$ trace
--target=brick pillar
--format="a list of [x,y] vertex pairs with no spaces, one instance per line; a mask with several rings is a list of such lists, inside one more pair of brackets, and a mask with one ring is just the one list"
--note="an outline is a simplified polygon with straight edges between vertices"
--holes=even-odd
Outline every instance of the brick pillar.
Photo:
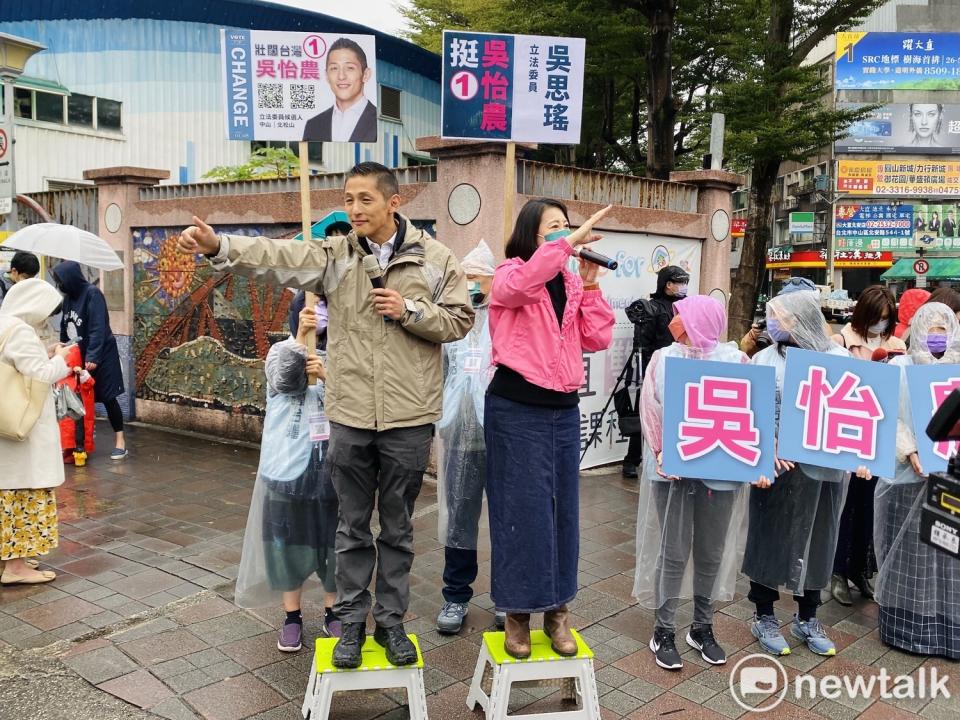
[[92,180],[98,188],[98,213],[99,233],[122,258],[125,267],[121,270],[101,273],[100,287],[107,299],[111,327],[118,341],[126,393],[119,399],[126,418],[134,417],[134,364],[133,349],[134,315],[133,281],[134,275],[133,241],[130,223],[134,207],[139,201],[140,187],[157,185],[162,180],[169,178],[169,171],[165,170],[123,166],[88,170],[84,171],[84,179]]
[[[447,245],[461,258],[483,238],[499,260],[503,259],[505,198],[508,192],[513,193],[514,199],[513,218],[521,210],[516,201],[516,188],[505,188],[505,143],[463,140],[445,140],[435,136],[417,139],[417,149],[429,153],[438,160],[437,183],[442,203],[435,210],[437,239]],[[527,149],[535,146],[518,144],[516,149],[518,160]],[[471,218],[478,205],[480,210]]]
[[730,284],[731,226],[732,192],[746,181],[743,176],[722,170],[673,171],[670,176],[671,181],[696,186],[698,190],[697,213],[707,216],[707,231],[702,248],[699,293],[713,296],[726,304],[729,300]]

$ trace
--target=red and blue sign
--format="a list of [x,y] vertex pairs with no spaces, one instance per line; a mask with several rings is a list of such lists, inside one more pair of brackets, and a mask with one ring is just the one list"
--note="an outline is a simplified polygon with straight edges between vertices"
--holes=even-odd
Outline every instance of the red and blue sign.
[[444,31],[441,117],[442,137],[451,138],[565,144],[579,143],[583,95],[585,41],[581,39],[452,31]]

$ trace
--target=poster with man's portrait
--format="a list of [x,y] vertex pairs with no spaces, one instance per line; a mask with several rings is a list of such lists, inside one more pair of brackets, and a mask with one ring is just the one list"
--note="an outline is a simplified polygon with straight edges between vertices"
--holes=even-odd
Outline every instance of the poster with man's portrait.
[[376,56],[375,37],[371,35],[345,35],[326,33],[300,33],[223,29],[221,33],[221,54],[224,71],[227,133],[229,139],[242,140],[334,142],[376,142],[378,135]]

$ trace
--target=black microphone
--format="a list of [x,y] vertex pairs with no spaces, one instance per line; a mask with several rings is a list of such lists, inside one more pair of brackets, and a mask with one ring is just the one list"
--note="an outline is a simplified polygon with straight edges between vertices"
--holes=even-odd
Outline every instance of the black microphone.
[[383,274],[382,269],[378,260],[374,255],[364,255],[362,261],[363,268],[370,280],[373,287],[377,289],[384,289],[383,278]]
[[583,248],[577,251],[577,256],[583,260],[615,271],[618,267],[618,262],[606,256],[588,249]]

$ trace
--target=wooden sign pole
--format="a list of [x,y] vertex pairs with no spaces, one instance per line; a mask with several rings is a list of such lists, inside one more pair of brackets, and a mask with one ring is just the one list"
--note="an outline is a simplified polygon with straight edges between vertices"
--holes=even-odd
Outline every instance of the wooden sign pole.
[[515,143],[511,141],[506,144],[505,152],[505,174],[504,223],[504,244],[505,246],[512,232],[514,220],[514,202],[516,194],[516,147]]
[[[312,242],[311,204],[310,199],[308,149],[308,142],[302,141],[298,144],[299,158],[299,172],[302,228],[303,242]],[[307,336],[307,348],[310,355],[316,354],[317,340],[315,331],[310,331]],[[305,307],[315,307],[318,297],[312,292],[306,292]],[[309,383],[316,384],[315,378],[310,378]]]

